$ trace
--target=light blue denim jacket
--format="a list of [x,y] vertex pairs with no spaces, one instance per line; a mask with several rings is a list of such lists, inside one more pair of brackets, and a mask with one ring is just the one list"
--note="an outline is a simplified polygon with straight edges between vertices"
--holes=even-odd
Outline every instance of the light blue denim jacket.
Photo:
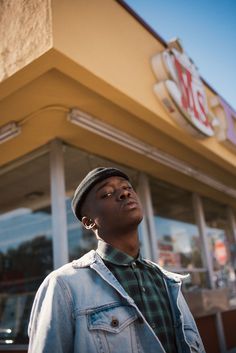
[[[40,286],[35,298],[31,314],[28,331],[30,339],[28,353],[150,353],[161,353],[165,352],[160,342],[136,305],[106,266],[98,254],[92,250],[81,258],[66,265],[51,273]],[[183,353],[197,352],[204,353],[205,351],[194,320],[180,290],[181,280],[184,276],[171,273],[161,269],[172,308],[177,340],[178,352]]]

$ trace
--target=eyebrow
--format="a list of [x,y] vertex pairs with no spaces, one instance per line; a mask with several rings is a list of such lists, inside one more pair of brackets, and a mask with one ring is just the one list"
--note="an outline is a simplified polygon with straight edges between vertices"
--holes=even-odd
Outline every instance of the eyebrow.
[[109,181],[108,181],[106,182],[105,182],[99,186],[96,190],[96,193],[103,188],[108,185],[109,185]]
[[[113,183],[110,181],[106,181],[100,185],[96,190],[96,193],[106,186],[108,186],[108,185],[112,187],[113,187]],[[124,181],[125,182],[130,185],[131,185],[129,181],[123,178],[120,179],[120,183],[121,185]]]

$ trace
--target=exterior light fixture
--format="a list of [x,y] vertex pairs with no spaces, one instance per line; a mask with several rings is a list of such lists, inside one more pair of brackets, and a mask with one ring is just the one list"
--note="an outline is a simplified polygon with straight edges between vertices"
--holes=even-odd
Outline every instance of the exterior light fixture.
[[76,108],[72,108],[68,115],[68,121],[83,128],[125,147],[149,158],[176,171],[191,177],[198,181],[226,194],[230,195],[232,197],[236,198],[236,189],[231,188],[201,171],[192,167],[186,163],[164,152],[129,135],[118,129],[113,127],[108,124],[103,122],[98,119],[93,117],[88,114],[83,112]]
[[10,139],[15,137],[16,136],[21,132],[21,128],[16,122],[12,121],[0,127],[0,143],[3,143]]
[[125,133],[95,118],[86,113],[85,113],[75,108],[70,111],[68,116],[68,120],[76,125],[77,125],[99,135],[130,149],[136,152],[148,153],[149,146],[136,139]]

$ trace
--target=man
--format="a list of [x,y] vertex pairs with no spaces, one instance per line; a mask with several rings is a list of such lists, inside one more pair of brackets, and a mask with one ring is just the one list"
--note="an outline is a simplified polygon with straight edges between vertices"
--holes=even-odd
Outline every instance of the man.
[[70,263],[51,273],[44,281],[37,292],[33,306],[29,326],[29,353],[132,353],[176,353],[205,352],[198,330],[186,303],[180,291],[181,280],[184,276],[178,275],[165,271],[150,261],[143,259],[139,251],[138,226],[142,219],[143,214],[139,199],[131,185],[128,176],[120,170],[113,168],[96,168],[85,177],[76,190],[72,203],[72,208],[76,216],[83,224],[85,228],[93,230],[98,240],[98,247],[96,251],[91,251],[79,259]]

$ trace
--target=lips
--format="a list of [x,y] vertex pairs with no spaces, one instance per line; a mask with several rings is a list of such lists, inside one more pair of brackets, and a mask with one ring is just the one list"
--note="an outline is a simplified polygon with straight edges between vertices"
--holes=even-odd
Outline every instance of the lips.
[[122,206],[122,208],[129,209],[131,210],[132,209],[138,208],[139,206],[138,202],[134,200],[129,200],[129,201],[124,203]]

